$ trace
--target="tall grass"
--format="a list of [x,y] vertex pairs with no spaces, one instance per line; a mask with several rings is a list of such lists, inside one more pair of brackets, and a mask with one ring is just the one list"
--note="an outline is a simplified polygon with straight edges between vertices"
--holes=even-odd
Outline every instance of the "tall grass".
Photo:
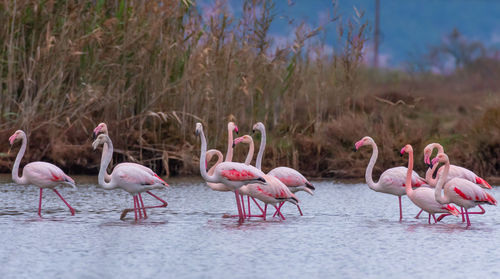
[[[304,24],[297,25],[291,43],[277,47],[268,31],[276,15],[272,0],[244,0],[242,16],[237,18],[230,14],[227,3],[218,0],[210,13],[203,13],[196,1],[86,1],[4,1],[0,5],[0,136],[5,139],[16,129],[24,129],[29,133],[30,145],[26,161],[42,159],[52,161],[73,172],[94,173],[100,157],[90,148],[90,133],[99,122],[107,122],[115,147],[117,161],[137,161],[168,174],[194,174],[200,145],[193,134],[194,123],[200,121],[205,124],[210,146],[225,149],[226,121],[235,121],[243,132],[250,132],[252,123],[262,120],[268,127],[268,148],[264,168],[287,164],[311,175],[343,177],[360,176],[369,152],[354,154],[350,151],[354,142],[366,134],[372,135],[381,145],[381,168],[404,162],[391,152],[408,141],[420,147],[430,138],[448,141],[447,148],[469,140],[459,133],[481,130],[480,115],[484,111],[466,107],[467,115],[458,117],[460,129],[443,128],[447,123],[442,117],[455,117],[454,108],[465,105],[470,99],[449,95],[442,100],[455,100],[453,105],[441,108],[433,100],[426,106],[421,105],[432,96],[423,91],[443,89],[442,84],[453,84],[452,76],[446,81],[432,75],[424,80],[395,73],[374,73],[363,66],[363,48],[367,35],[367,25],[360,13],[355,20],[336,16],[329,24],[334,25],[339,42],[333,54],[323,53],[322,26],[312,28]],[[461,161],[493,175],[497,170],[479,163],[485,151],[477,141],[461,151],[478,152],[477,158]],[[9,171],[13,157],[4,155],[0,160],[0,170]],[[3,151],[8,149],[6,140],[0,143]],[[390,80],[380,82],[380,76]]]

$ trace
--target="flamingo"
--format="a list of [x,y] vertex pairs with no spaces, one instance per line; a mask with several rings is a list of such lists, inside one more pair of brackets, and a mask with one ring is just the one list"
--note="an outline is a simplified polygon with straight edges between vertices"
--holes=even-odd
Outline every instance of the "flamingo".
[[42,217],[41,213],[43,188],[52,189],[66,205],[69,209],[72,216],[75,215],[75,211],[55,188],[57,186],[69,186],[76,188],[74,180],[63,172],[60,168],[50,163],[38,161],[29,163],[25,166],[21,177],[18,176],[20,163],[25,153],[27,145],[27,137],[24,131],[18,129],[9,139],[10,145],[13,145],[17,139],[21,139],[22,143],[21,147],[16,157],[12,171],[12,180],[16,183],[22,185],[32,184],[40,188],[39,195],[39,202],[38,215]]
[[[141,210],[142,208],[144,214],[144,218],[147,218],[146,208],[166,207],[168,203],[150,192],[150,190],[157,189],[162,189],[168,186],[160,177],[150,170],[147,171],[142,168],[137,167],[136,164],[122,163],[117,165],[111,174],[109,182],[105,181],[106,170],[111,161],[113,152],[113,147],[111,139],[105,134],[100,134],[92,144],[94,150],[100,145],[107,145],[106,153],[102,153],[101,163],[98,178],[98,182],[101,187],[107,190],[118,188],[121,188],[129,193],[133,196],[134,204],[135,221],[139,219],[143,218]],[[159,206],[155,206],[145,207],[141,197],[137,195],[143,192],[146,192],[155,198],[163,202],[163,204]],[[128,209],[123,211],[120,219],[124,218],[128,211]]]
[[[159,177],[156,173],[149,168],[145,166],[136,163],[130,162],[123,162],[115,166],[115,170],[118,168],[127,166],[132,168],[136,168],[148,173],[149,175],[154,176],[161,180],[168,186],[164,180]],[[143,201],[140,191],[137,195],[138,199],[141,203],[142,208],[140,207],[138,208],[143,210],[144,218],[147,218],[146,208],[152,208],[165,207],[169,204],[162,199],[148,191],[145,192],[162,202],[162,205],[145,207]],[[100,123],[94,128],[93,133],[94,141],[99,134],[104,134],[109,137],[107,125],[105,123]],[[124,209],[121,215],[120,219],[124,219],[128,212],[135,210],[133,209]],[[110,182],[112,176],[105,171],[104,178],[106,182]],[[108,146],[106,142],[103,145],[103,154],[107,154]]]
[[[445,168],[438,168],[438,164],[432,166],[430,158],[434,149],[437,147],[438,153],[444,153],[444,149],[442,145],[438,143],[431,143],[424,148],[424,161],[429,167],[426,173],[426,177],[425,178],[429,186],[434,187],[437,183],[437,179]],[[492,188],[488,182],[475,174],[475,173],[465,168],[458,166],[454,165],[450,165],[450,169],[447,180],[450,180],[456,177],[465,179],[480,186],[484,188],[490,189]],[[483,213],[485,213],[484,209],[480,204],[479,206]],[[422,211],[421,211],[415,216],[417,220]],[[432,176],[437,171],[436,179]],[[462,214],[462,221],[465,222],[464,216]]]
[[429,225],[431,222],[431,214],[434,219],[435,223],[436,221],[435,213],[448,213],[458,217],[459,211],[453,205],[447,204],[441,204],[436,201],[435,196],[435,189],[428,187],[420,187],[414,190],[412,188],[412,184],[413,160],[413,149],[411,145],[407,145],[401,149],[401,157],[405,153],[409,154],[408,168],[406,177],[405,188],[406,194],[412,202],[420,208],[425,211],[429,214],[428,221]]
[[200,171],[201,175],[206,182],[221,183],[234,190],[238,211],[240,223],[244,222],[245,217],[242,211],[238,189],[247,184],[251,183],[266,184],[266,180],[264,177],[264,173],[254,167],[246,165],[242,163],[224,162],[217,164],[212,175],[208,175],[206,168],[206,157],[207,145],[205,136],[203,131],[203,127],[201,123],[196,123],[196,128],[195,132],[198,137],[199,135],[201,140]]
[[[276,177],[288,187],[293,194],[299,191],[304,191],[312,195],[314,194],[315,187],[300,173],[294,169],[287,167],[278,167],[271,170],[268,174]],[[257,122],[253,127],[253,133],[257,130],[261,132],[261,141],[256,161],[256,168],[261,169],[262,159],[266,144],[266,132],[264,124],[261,122]],[[302,210],[297,203],[297,207],[301,216],[303,216]],[[282,202],[278,208],[282,208],[280,207],[284,204]]]
[[[382,173],[377,183],[374,182],[372,176],[373,168],[378,157],[378,148],[372,137],[366,136],[354,144],[356,152],[361,146],[370,145],[372,146],[373,152],[365,173],[365,178],[369,188],[375,191],[394,195],[399,197],[399,203],[400,222],[402,219],[402,213],[401,196],[406,195],[405,183],[407,168],[405,167],[396,167],[388,169]],[[418,187],[426,183],[415,171],[412,171],[412,187]]]
[[[288,187],[277,178],[269,174],[265,176],[268,183],[266,185],[250,184],[244,186],[240,188],[240,193],[246,195],[250,198],[251,197],[262,212],[262,215],[254,216],[250,215],[250,200],[248,200],[248,205],[249,217],[261,217],[266,218],[267,206],[269,204],[273,205],[276,209],[276,213],[273,217],[277,214],[285,221],[285,218],[276,205],[276,203],[282,203],[287,201],[298,206],[298,200]],[[252,137],[248,135],[245,135],[234,140],[234,145],[242,142],[249,144],[249,151],[244,164],[249,165],[253,157],[254,149],[254,143]],[[255,197],[265,203],[265,209],[263,210],[255,200]]]
[[[497,202],[493,196],[488,193],[478,185],[462,178],[454,178],[448,181],[447,179],[450,168],[450,164],[448,156],[444,153],[439,153],[432,161],[432,165],[440,162],[445,164],[442,175],[438,179],[435,191],[435,197],[436,201],[442,204],[454,203],[459,206],[464,208],[467,221],[467,227],[471,226],[468,209],[481,204],[487,204],[496,205]],[[447,215],[449,214],[444,214],[438,217],[438,221]],[[444,195],[442,195],[443,184],[444,186]],[[469,214],[478,214],[472,212]]]

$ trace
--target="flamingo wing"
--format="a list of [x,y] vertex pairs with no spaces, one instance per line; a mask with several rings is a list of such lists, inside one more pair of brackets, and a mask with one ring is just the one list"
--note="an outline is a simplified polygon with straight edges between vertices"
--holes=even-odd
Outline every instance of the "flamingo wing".
[[264,180],[263,178],[264,174],[260,171],[254,167],[240,163],[228,162],[224,162],[219,164],[216,171],[219,171],[221,176],[222,177],[230,181],[239,181],[260,180]]

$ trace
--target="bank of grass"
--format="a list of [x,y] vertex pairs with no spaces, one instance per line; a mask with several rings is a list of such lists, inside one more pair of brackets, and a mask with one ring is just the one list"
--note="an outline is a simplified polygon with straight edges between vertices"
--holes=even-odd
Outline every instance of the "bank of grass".
[[[115,147],[115,161],[138,161],[168,175],[196,174],[200,143],[193,133],[195,122],[203,121],[210,146],[225,151],[227,121],[236,121],[242,133],[250,133],[253,122],[263,121],[269,130],[264,169],[282,165],[293,166],[309,176],[342,178],[361,177],[371,152],[366,147],[356,153],[352,152],[353,143],[365,135],[371,135],[379,144],[380,156],[376,171],[405,163],[396,151],[410,142],[418,153],[430,141],[442,141],[453,162],[473,169],[485,176],[496,176],[500,165],[496,160],[500,151],[498,144],[498,93],[500,82],[493,77],[499,72],[498,62],[478,61],[451,75],[407,74],[397,71],[375,71],[362,66],[362,53],[366,29],[362,17],[354,21],[335,17],[330,24],[335,25],[340,42],[331,56],[322,52],[321,28],[313,29],[298,24],[291,44],[274,48],[268,31],[274,16],[272,1],[244,1],[242,19],[232,18],[224,4],[218,5],[210,18],[204,18],[192,1],[154,1],[134,3],[130,1],[97,1],[86,3],[67,1],[4,1],[0,8],[0,43],[0,125],[1,171],[9,171],[16,153],[5,154],[9,148],[7,138],[17,129],[23,129],[29,133],[30,146],[23,162],[46,160],[56,163],[71,173],[96,173],[101,153],[91,151],[91,130],[100,122],[107,122]],[[235,157],[242,160],[245,152],[239,148]],[[418,159],[416,168],[423,170],[423,163]]]

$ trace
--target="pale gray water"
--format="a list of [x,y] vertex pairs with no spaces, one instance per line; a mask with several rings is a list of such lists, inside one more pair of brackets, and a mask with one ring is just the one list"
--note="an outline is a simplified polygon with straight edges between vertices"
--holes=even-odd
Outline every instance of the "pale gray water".
[[[95,186],[97,177],[75,177],[79,187],[77,191],[68,188],[60,189],[61,193],[78,212],[72,217],[66,207],[52,191],[44,190],[43,220],[37,217],[38,188],[13,185],[9,176],[1,175],[0,180],[0,263],[0,278],[149,278],[160,276],[164,278],[412,278],[498,278],[500,274],[499,234],[500,230],[500,210],[493,206],[486,206],[486,215],[472,215],[472,229],[466,229],[459,218],[448,217],[440,224],[428,226],[426,216],[418,221],[412,217],[419,211],[407,197],[403,198],[404,221],[400,223],[396,197],[373,192],[364,184],[349,185],[332,182],[316,182],[317,191],[315,197],[299,192],[304,216],[299,216],[294,206],[286,205],[283,211],[288,220],[280,221],[270,218],[267,222],[255,219],[239,226],[236,220],[221,218],[224,213],[235,213],[234,194],[214,192],[196,180],[168,180],[172,187],[167,191],[154,191],[169,202],[169,207],[149,210],[149,219],[134,224],[131,213],[125,221],[118,220],[122,209],[133,205],[131,196],[122,190],[105,191]],[[499,188],[494,188],[491,193],[500,199]],[[146,204],[156,203],[144,194]]]

